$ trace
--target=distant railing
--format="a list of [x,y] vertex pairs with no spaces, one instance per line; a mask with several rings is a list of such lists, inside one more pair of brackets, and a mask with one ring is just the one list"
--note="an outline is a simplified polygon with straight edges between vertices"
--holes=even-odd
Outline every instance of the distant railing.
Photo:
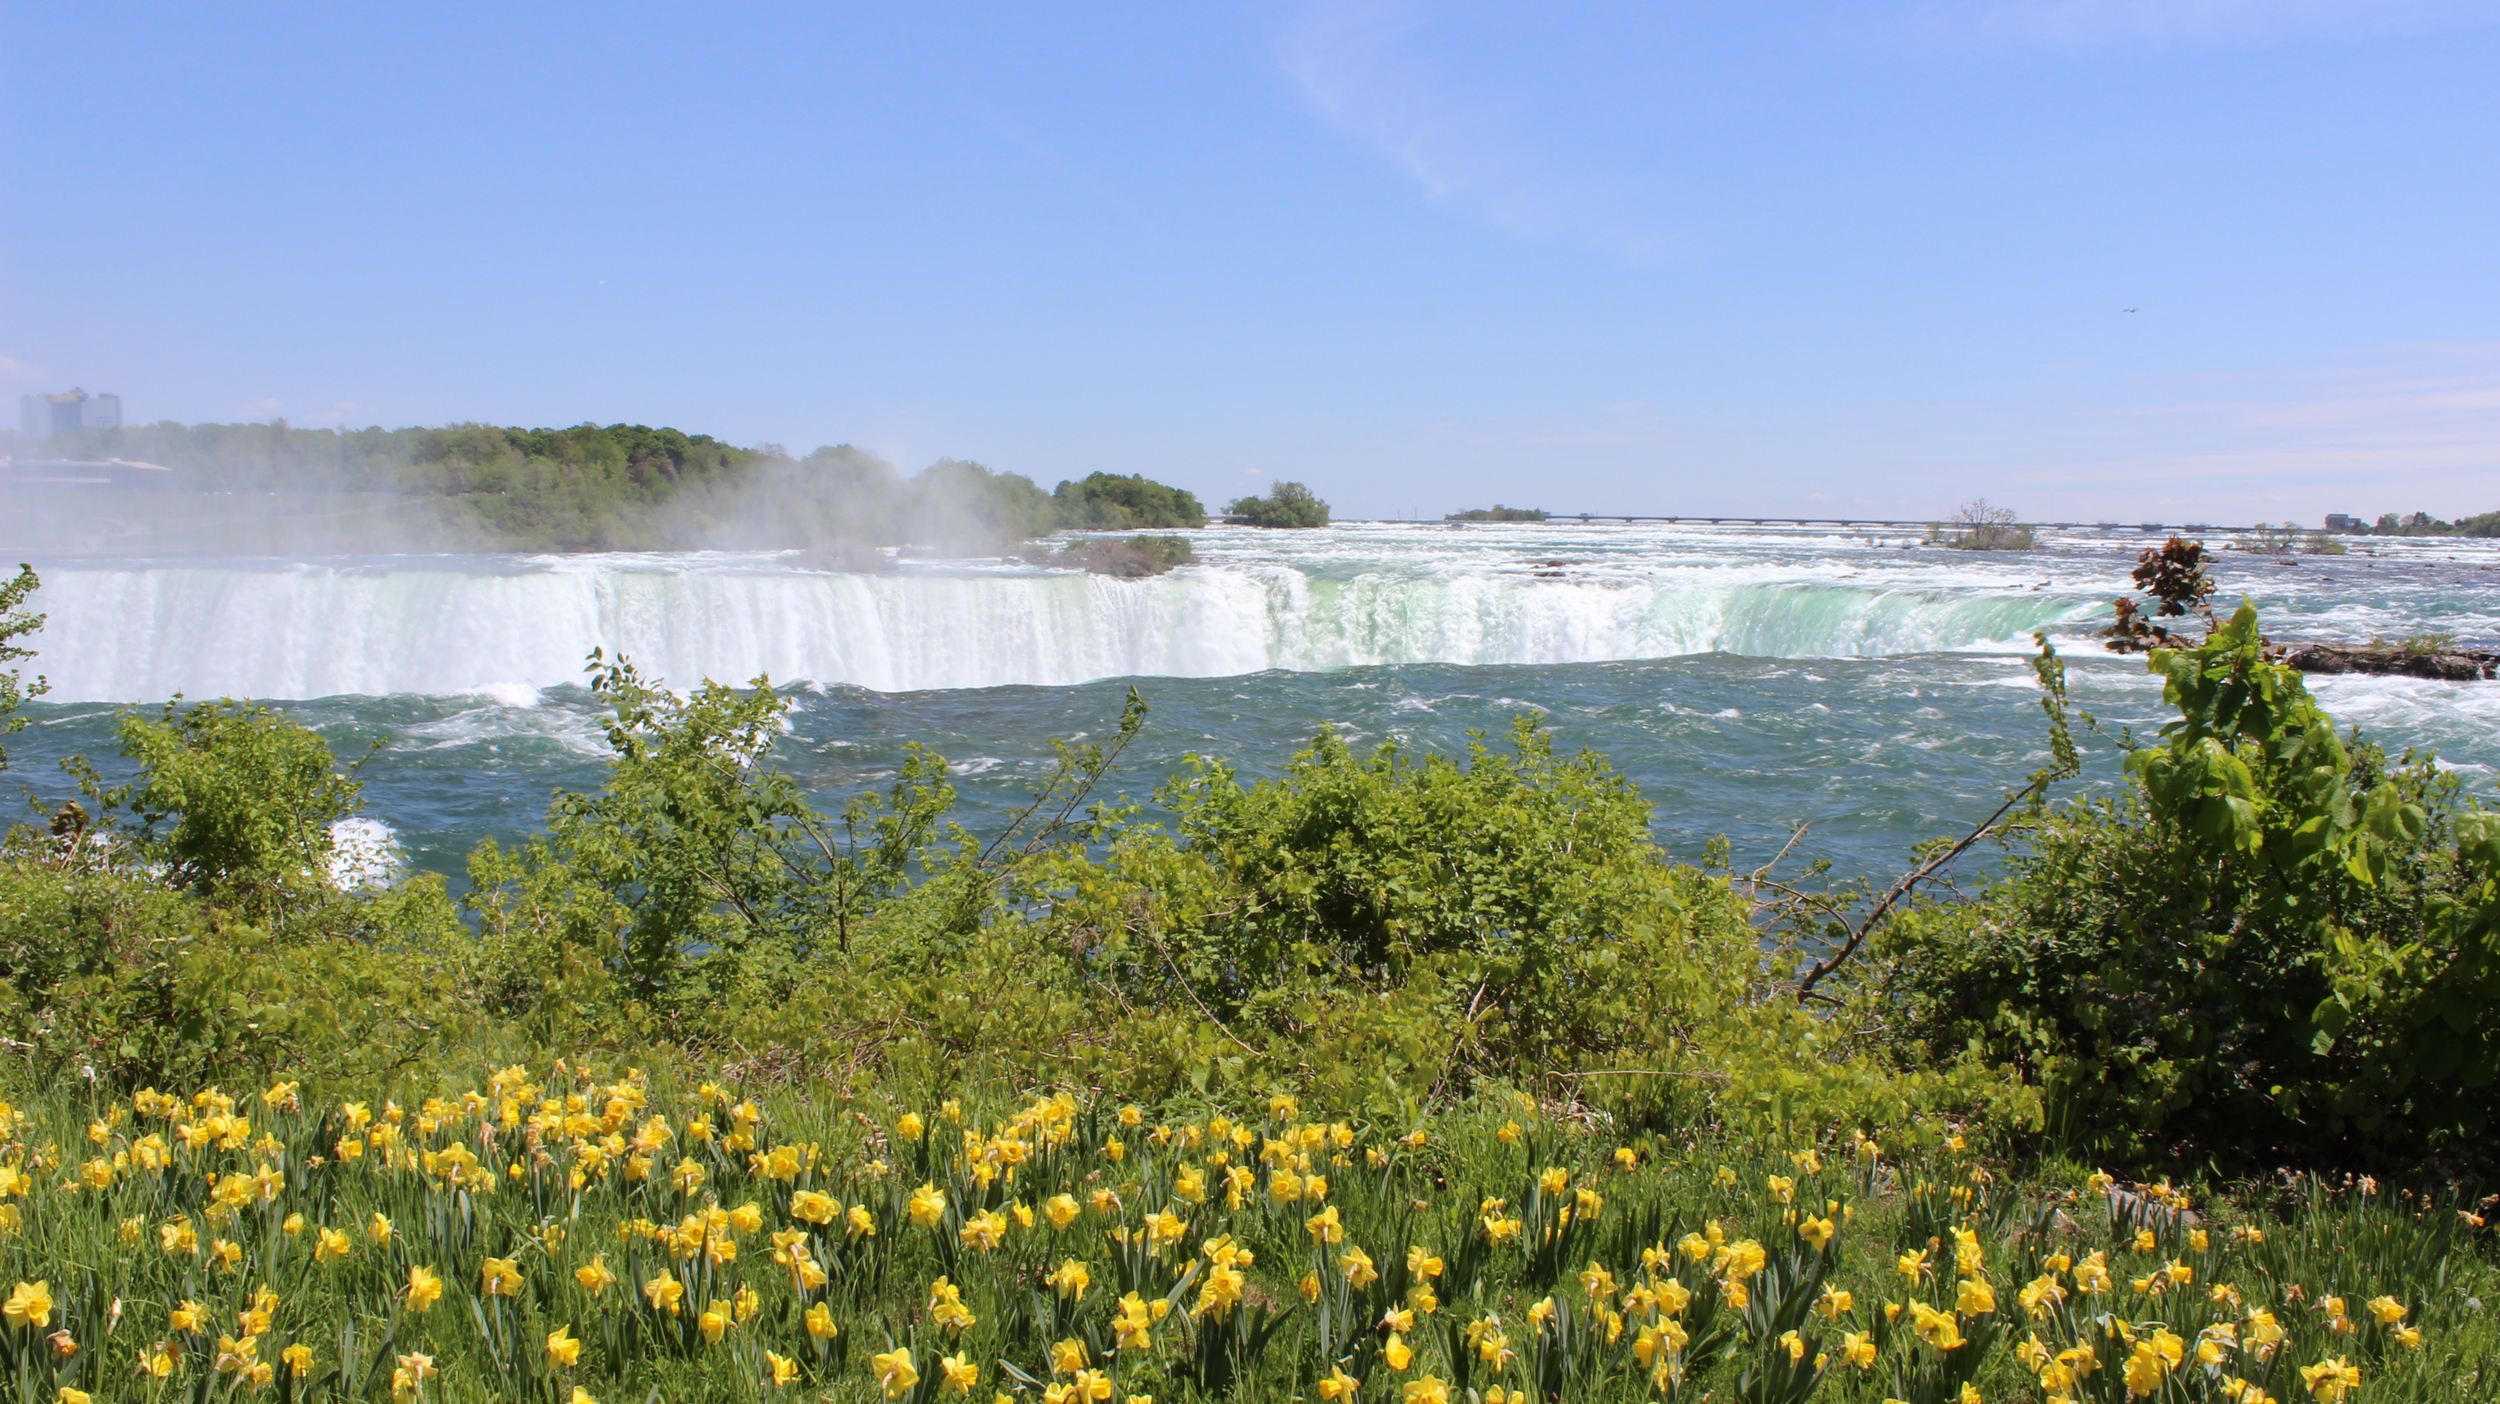
[[[1644,523],[1775,526],[1910,529],[1951,528],[1955,523],[1939,518],[1911,520],[1854,518],[1816,518],[1773,516],[1719,516],[1576,513],[1548,513],[1543,524]],[[2186,524],[2091,522],[2039,522],[2014,525],[2056,529],[2155,532],[2245,532],[2255,528],[2195,523]],[[1506,523],[1476,523],[1454,522],[1449,525],[1538,525],[1529,521]],[[1439,525],[1442,519],[1382,519],[1401,522],[1418,521]]]

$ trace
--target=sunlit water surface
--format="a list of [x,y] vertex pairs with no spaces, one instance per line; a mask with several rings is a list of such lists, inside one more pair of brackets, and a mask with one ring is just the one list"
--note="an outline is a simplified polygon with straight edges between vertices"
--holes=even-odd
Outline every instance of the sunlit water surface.
[[[1216,528],[1197,534],[1201,564],[1138,583],[989,562],[912,562],[876,576],[803,570],[765,554],[376,558],[308,561],[40,560],[49,625],[37,641],[54,691],[9,745],[13,776],[49,805],[67,792],[55,762],[72,753],[109,761],[116,715],[175,695],[260,697],[321,730],[342,757],[360,756],[368,810],[417,867],[454,873],[477,838],[527,833],[555,790],[595,787],[605,753],[598,706],[577,683],[589,648],[624,652],[672,683],[769,675],[795,702],[779,758],[828,804],[892,777],[908,740],[931,745],[953,765],[970,827],[994,826],[1046,771],[1052,737],[1102,738],[1134,683],[1153,710],[1115,785],[1142,800],[1192,752],[1221,757],[1251,776],[1276,773],[1325,724],[1361,742],[1448,750],[1536,715],[1569,747],[1600,750],[1640,785],[1668,849],[1688,857],[1723,833],[1741,858],[1768,855],[1799,821],[1814,825],[1799,854],[1830,858],[1844,874],[1894,872],[1911,844],[1974,820],[2047,756],[2028,655],[2034,631],[2047,632],[2071,662],[2073,698],[2101,727],[2084,733],[2088,787],[2115,783],[2118,736],[2162,721],[2158,683],[2089,641],[2146,538],[2134,531],[2065,533],[2040,552],[1987,554],[1904,548],[1904,538],[1803,530],[1545,525],[1512,527],[1350,526],[1303,534]],[[2500,637],[2500,545],[2408,540],[2290,563],[2224,553],[2223,599],[2253,598],[2276,638]],[[2313,679],[2330,712],[2396,748],[2430,747],[2486,795],[2500,760],[2500,684]]]

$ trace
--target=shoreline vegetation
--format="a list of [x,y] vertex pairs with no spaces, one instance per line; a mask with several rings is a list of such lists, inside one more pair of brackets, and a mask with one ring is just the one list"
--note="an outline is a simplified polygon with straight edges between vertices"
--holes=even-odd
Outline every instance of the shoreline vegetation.
[[[624,424],[552,430],[466,425],[435,429],[337,431],[293,428],[280,424],[156,425],[85,431],[41,441],[45,456],[137,460],[173,469],[180,489],[110,494],[117,529],[178,549],[189,539],[239,550],[319,541],[354,550],[547,551],[698,549],[806,549],[826,559],[862,559],[879,548],[917,547],[955,554],[1005,554],[1061,531],[1134,532],[1198,528],[1208,515],[1193,494],[1138,475],[1091,474],[1045,492],[1025,476],[949,458],[907,478],[879,457],[845,444],[794,458],[776,446],[737,448],[705,436]],[[100,507],[98,494],[71,491],[46,504],[61,515]],[[177,512],[150,514],[160,499],[184,504]]]
[[2377,536],[2404,537],[2426,536],[2430,537],[2451,536],[2473,538],[2500,538],[2500,510],[2460,519],[2452,523],[2435,518],[2426,513],[2416,512],[2401,516],[2391,513],[2381,515],[2371,526],[2354,529],[2354,534]]
[[[945,758],[917,746],[889,784],[824,812],[774,759],[789,698],[764,680],[679,688],[594,652],[611,761],[597,789],[555,795],[536,833],[476,846],[460,896],[431,876],[353,887],[327,877],[360,788],[319,735],[269,708],[216,700],[123,715],[127,784],[70,761],[81,796],[0,840],[0,1279],[12,1282],[0,1360],[27,1398],[214,1397],[278,1384],[281,1398],[669,1400],[1354,1401],[2192,1401],[2433,1404],[2500,1371],[2492,1121],[2500,1082],[2500,818],[2432,760],[2342,733],[2267,646],[2250,605],[2217,619],[2201,547],[2177,540],[2138,564],[2147,606],[2120,611],[2175,717],[2156,736],[2112,738],[2066,701],[2063,660],[2039,646],[2045,763],[1884,887],[1830,882],[1820,862],[1674,861],[1651,838],[1649,805],[1601,755],[1570,752],[1534,717],[1455,756],[1351,744],[1331,727],[1270,780],[1197,756],[1143,802],[1118,794],[1120,756],[1151,719],[1139,693],[993,833],[958,828]],[[1,706],[40,641],[40,581],[23,569],[0,598]],[[2065,798],[2084,745],[2128,749],[2119,796]],[[2002,877],[1958,889],[1952,860],[1984,843],[2004,849]]]

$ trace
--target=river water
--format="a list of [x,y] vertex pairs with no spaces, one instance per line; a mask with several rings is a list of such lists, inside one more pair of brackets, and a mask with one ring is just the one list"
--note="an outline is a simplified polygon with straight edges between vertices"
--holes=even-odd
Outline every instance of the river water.
[[[50,804],[67,791],[55,762],[72,753],[109,761],[113,719],[129,705],[225,695],[270,701],[321,730],[341,757],[362,755],[367,810],[416,867],[453,873],[479,836],[513,837],[536,826],[554,789],[595,787],[605,750],[594,700],[579,685],[584,655],[600,646],[675,684],[768,677],[796,701],[778,757],[829,804],[890,777],[908,740],[934,746],[955,768],[969,826],[993,825],[1047,767],[1051,737],[1101,737],[1133,683],[1153,708],[1117,788],[1142,799],[1192,751],[1269,775],[1325,724],[1363,741],[1451,749],[1533,712],[1568,746],[1604,752],[1656,805],[1659,838],[1683,857],[1724,833],[1741,858],[1776,851],[1795,822],[1814,826],[1799,850],[1854,874],[1896,872],[1911,844],[1976,820],[2047,756],[2028,654],[2043,631],[2070,661],[2074,702],[2096,716],[2082,788],[2115,784],[2119,735],[2161,723],[2159,683],[2089,641],[2151,535],[2114,529],[2051,533],[2037,552],[1969,554],[1828,528],[1355,524],[1303,533],[1215,527],[1193,534],[1200,562],[1152,580],[1124,581],[992,561],[907,561],[876,575],[809,570],[780,555],[720,553],[260,560],[41,558],[39,670],[54,688],[9,745],[12,777]],[[2223,551],[2218,601],[2255,600],[2274,638],[2500,637],[2500,542],[2356,541],[2351,555],[2287,560]],[[2332,677],[2311,682],[2332,714],[2396,748],[2429,747],[2487,796],[2500,763],[2500,685]]]

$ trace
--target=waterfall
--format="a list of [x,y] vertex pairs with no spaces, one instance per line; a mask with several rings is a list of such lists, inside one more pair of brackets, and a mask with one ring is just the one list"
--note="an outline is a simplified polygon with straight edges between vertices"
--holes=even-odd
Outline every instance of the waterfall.
[[1116,676],[1208,676],[1395,663],[1556,664],[1726,652],[1758,656],[1876,656],[2008,645],[2091,608],[2075,596],[1997,589],[1848,583],[1829,579],[1719,580],[1634,571],[1537,573],[1484,567],[1318,569],[1284,560],[1219,561],[1136,582],[1069,572],[951,570],[845,575],[785,568],[771,557],[703,555],[503,559],[401,557],[368,562],[73,564],[47,568],[37,605],[50,619],[35,643],[55,701],[141,702],[182,694],[265,698],[493,692],[576,682],[593,646],[632,657],[647,673],[684,686],[702,678],[853,684],[884,691],[1065,684]]

